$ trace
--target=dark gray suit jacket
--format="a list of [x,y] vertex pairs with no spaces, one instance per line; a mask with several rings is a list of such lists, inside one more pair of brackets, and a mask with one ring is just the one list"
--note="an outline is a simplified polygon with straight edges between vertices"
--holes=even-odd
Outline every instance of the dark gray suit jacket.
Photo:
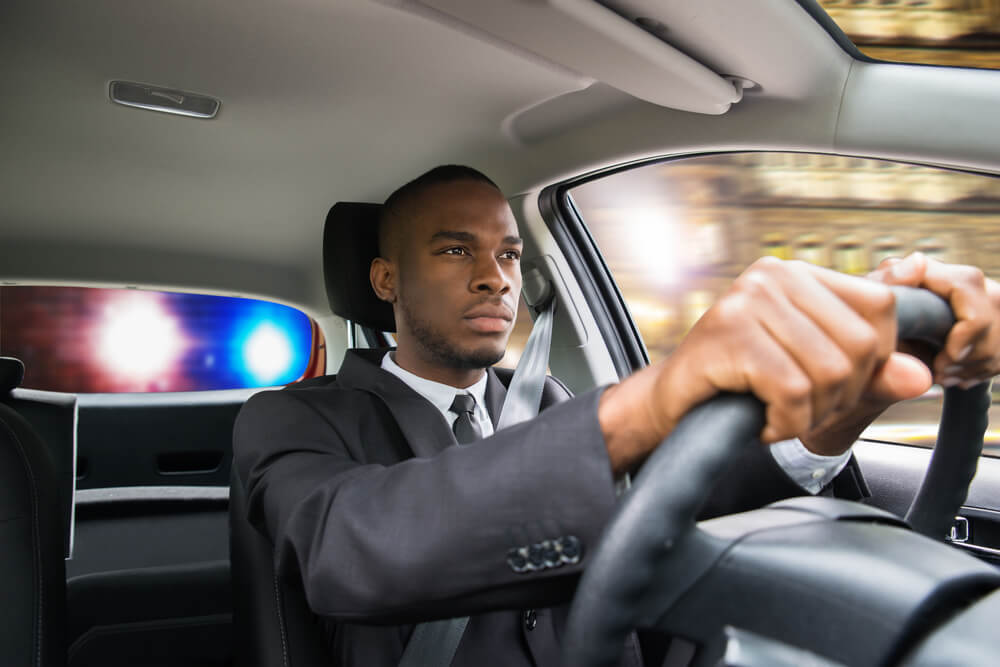
[[[435,407],[378,364],[386,350],[348,352],[338,375],[304,381],[280,391],[261,392],[249,400],[236,421],[233,460],[248,489],[248,519],[274,542],[277,569],[286,577],[301,578],[310,608],[327,619],[335,665],[396,666],[415,622],[445,617],[473,615],[453,664],[558,665],[560,633],[576,581],[616,501],[611,471],[597,417],[598,390],[575,397],[551,377],[544,390],[541,416],[472,444],[457,447],[450,427]],[[751,448],[739,466],[741,483],[720,480],[711,513],[738,512],[802,492],[761,448]],[[582,544],[581,562],[519,573],[511,566],[510,549],[571,536]],[[495,423],[505,396],[504,384],[490,368],[485,398]],[[624,650],[622,664],[641,665],[634,640]],[[537,620],[532,630],[522,620],[527,609],[534,609]]]

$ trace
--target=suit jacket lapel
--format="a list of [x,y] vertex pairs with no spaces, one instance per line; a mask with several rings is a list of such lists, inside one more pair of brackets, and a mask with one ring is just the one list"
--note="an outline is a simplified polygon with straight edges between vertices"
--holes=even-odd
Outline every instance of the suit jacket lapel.
[[338,384],[370,393],[380,399],[390,411],[408,444],[416,457],[431,457],[457,442],[451,429],[435,406],[413,390],[398,378],[382,369],[379,364],[387,349],[375,350],[349,350],[337,375]]
[[485,397],[486,407],[492,421],[494,429],[496,429],[506,396],[506,389],[502,381],[498,378],[496,373],[492,367],[486,370],[488,375]]

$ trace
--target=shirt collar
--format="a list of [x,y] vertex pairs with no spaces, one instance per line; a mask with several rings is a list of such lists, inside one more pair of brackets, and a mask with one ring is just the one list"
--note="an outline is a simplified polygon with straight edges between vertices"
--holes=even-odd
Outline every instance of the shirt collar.
[[400,367],[393,359],[393,353],[389,352],[383,356],[381,364],[382,369],[396,376],[411,388],[430,402],[444,415],[448,412],[457,394],[462,393],[467,393],[472,395],[476,402],[476,411],[486,411],[485,396],[488,374],[484,373],[482,378],[474,384],[464,389],[460,389],[452,386],[427,379],[414,374]]

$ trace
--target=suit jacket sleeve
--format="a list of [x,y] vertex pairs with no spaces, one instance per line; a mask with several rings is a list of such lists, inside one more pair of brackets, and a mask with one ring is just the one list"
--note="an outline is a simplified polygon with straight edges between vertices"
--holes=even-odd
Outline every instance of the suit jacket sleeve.
[[[390,465],[360,463],[341,427],[292,391],[261,392],[250,399],[237,419],[234,435],[234,461],[248,491],[248,519],[274,541],[277,570],[286,576],[300,576],[311,608],[320,615],[371,622],[405,622],[460,615],[504,607],[547,606],[568,600],[589,548],[593,546],[614,505],[613,479],[597,417],[598,390],[548,408],[535,420],[503,430],[474,444],[449,447],[432,458],[412,458]],[[517,574],[508,563],[509,549],[572,535],[584,546],[580,563]],[[355,417],[362,408],[345,403],[344,412]],[[546,391],[565,393],[551,382]]]
[[[436,456],[389,463],[363,462],[357,453],[358,443],[294,391],[261,392],[249,400],[236,421],[233,460],[248,490],[248,519],[275,543],[275,562],[281,575],[301,579],[311,609],[322,615],[363,622],[402,623],[471,614],[498,608],[547,607],[569,601],[583,567],[615,505],[614,484],[596,412],[600,389],[547,408],[537,419],[499,432],[475,444],[447,448]],[[805,492],[787,477],[763,447],[748,447],[717,485],[703,516],[743,511]],[[580,563],[518,574],[507,562],[510,549],[573,535],[583,545]],[[342,412],[350,419],[366,412],[363,405],[344,404]],[[545,395],[566,398],[567,392],[550,380]]]

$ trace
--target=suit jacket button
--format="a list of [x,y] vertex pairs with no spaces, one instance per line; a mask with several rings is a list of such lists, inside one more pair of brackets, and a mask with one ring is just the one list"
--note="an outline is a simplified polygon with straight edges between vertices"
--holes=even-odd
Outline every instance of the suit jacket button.
[[522,573],[528,570],[528,561],[525,553],[527,549],[519,548],[512,548],[507,553],[507,562],[510,568],[516,573]]
[[528,562],[533,569],[539,570],[545,567],[544,547],[540,544],[534,544],[529,547],[527,556]]
[[566,536],[559,539],[559,544],[561,548],[561,558],[564,563],[571,564],[575,564],[579,562],[581,553],[581,544],[579,539],[574,536]]
[[536,627],[537,623],[537,615],[535,609],[531,609],[525,611],[523,615],[524,623],[525,627],[527,631],[532,631]]
[[557,567],[562,565],[561,555],[559,550],[554,542],[550,540],[541,541],[542,552],[545,566],[551,568]]

